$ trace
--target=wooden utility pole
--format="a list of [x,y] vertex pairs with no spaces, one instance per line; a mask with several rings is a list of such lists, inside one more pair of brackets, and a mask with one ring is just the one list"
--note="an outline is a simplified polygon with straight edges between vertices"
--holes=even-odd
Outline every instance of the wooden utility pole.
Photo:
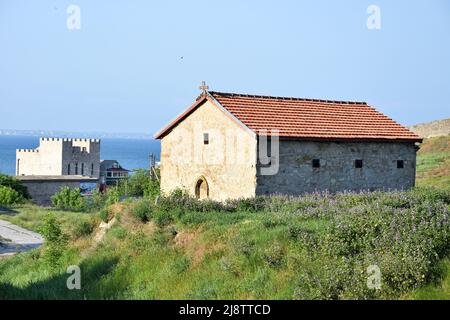
[[159,181],[159,178],[156,169],[156,157],[153,153],[151,154],[150,155],[150,160],[149,158],[150,165],[149,172],[152,179],[155,179]]

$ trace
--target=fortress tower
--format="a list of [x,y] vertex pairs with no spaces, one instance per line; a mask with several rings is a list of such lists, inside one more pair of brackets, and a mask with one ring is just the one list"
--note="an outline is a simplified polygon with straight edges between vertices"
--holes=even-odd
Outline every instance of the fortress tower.
[[38,148],[34,149],[20,149],[16,150],[16,176],[81,176],[98,178],[100,170],[100,139],[77,139],[55,138],[40,138],[40,144]]

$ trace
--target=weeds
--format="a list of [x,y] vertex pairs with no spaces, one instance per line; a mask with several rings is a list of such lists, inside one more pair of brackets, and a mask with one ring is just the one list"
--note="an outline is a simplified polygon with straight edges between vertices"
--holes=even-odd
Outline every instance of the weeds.
[[[128,298],[184,299],[188,298],[257,299],[391,299],[417,292],[444,277],[447,268],[438,267],[449,253],[450,236],[449,221],[449,192],[430,189],[416,189],[408,192],[381,192],[367,193],[313,194],[300,197],[275,196],[233,201],[225,203],[197,200],[180,191],[167,196],[161,196],[158,202],[146,199],[121,204],[123,218],[110,230],[102,243],[84,258],[86,265],[97,265],[99,257],[117,257],[117,261],[102,272],[100,278],[90,275],[85,293],[88,298]],[[36,296],[30,288],[37,281],[34,275],[39,274],[46,287],[54,288],[48,264],[45,249],[41,252],[16,256],[7,261],[0,261],[0,286],[19,283],[27,289],[14,296]],[[81,259],[76,244],[71,243],[51,258],[62,262]],[[381,288],[376,290],[367,287],[367,268],[372,265],[379,267],[381,274]],[[87,236],[90,231],[89,223],[65,223],[59,225],[72,227],[74,238]],[[112,211],[104,209],[101,214],[104,220],[112,219]],[[61,221],[73,221],[68,212],[60,212]],[[176,237],[182,234],[190,234],[180,246]],[[0,291],[0,297],[13,295],[13,291]],[[43,223],[55,230],[55,220]],[[52,296],[48,291],[41,291],[42,297]],[[70,298],[69,293],[62,293],[61,298]]]

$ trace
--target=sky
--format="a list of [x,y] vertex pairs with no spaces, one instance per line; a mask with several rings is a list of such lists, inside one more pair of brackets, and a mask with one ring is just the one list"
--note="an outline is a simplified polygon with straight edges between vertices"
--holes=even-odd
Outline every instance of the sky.
[[[365,101],[403,125],[409,125],[450,117],[450,0],[348,0],[268,1],[264,0],[190,1],[87,0],[51,1],[0,0],[0,129],[126,132],[142,132],[153,134],[191,104],[200,93],[198,87],[203,79],[214,91],[339,100]],[[368,10],[371,5],[379,7],[379,16]],[[379,25],[370,24],[374,16]],[[70,8],[79,8],[79,16]]]

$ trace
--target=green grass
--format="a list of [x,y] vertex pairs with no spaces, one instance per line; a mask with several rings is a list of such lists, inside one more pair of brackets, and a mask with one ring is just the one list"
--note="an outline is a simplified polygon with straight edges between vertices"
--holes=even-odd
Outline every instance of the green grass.
[[[413,226],[416,215],[428,214],[430,204],[434,215],[446,214],[443,206],[429,202],[448,201],[448,194],[418,190],[411,192],[326,196],[308,196],[296,199],[280,198],[270,199],[269,209],[227,212],[214,211],[208,212],[184,211],[159,227],[153,217],[147,224],[132,216],[132,202],[115,208],[116,213],[120,212],[120,219],[98,246],[92,242],[93,234],[71,239],[69,247],[64,253],[62,264],[64,268],[54,270],[42,260],[42,250],[34,250],[0,261],[0,299],[266,299],[328,298],[337,299],[371,298],[392,299],[448,299],[450,260],[446,259],[436,263],[439,268],[428,267],[422,256],[430,247],[447,240],[445,233],[436,233],[430,216],[422,229],[413,235],[408,228]],[[44,215],[51,211],[57,214],[65,231],[70,234],[77,221],[93,218],[91,214],[60,211],[24,204],[9,214],[1,214],[0,218],[34,230],[38,230]],[[377,295],[366,288],[365,267],[371,260],[378,261],[389,278],[405,276],[403,281],[408,281],[417,274],[416,269],[423,269],[424,278],[397,290],[390,290],[390,284],[386,282],[386,290]],[[80,266],[82,273],[82,290],[71,290],[66,289],[66,267],[74,264]],[[404,249],[413,250],[425,240],[432,241],[410,261],[410,255],[397,257]],[[402,241],[395,243],[389,237],[400,235],[408,245],[403,246]],[[352,249],[343,255],[336,253],[335,243],[339,249]]]
[[[1,290],[8,290],[7,298],[81,299],[85,297],[93,299],[225,299],[267,299],[280,298],[289,299],[292,294],[292,281],[295,271],[279,272],[263,261],[264,249],[275,243],[290,250],[296,250],[291,246],[286,225],[274,225],[269,228],[264,227],[263,222],[268,215],[255,214],[232,213],[225,215],[214,212],[208,221],[203,221],[194,225],[186,225],[181,222],[146,233],[138,231],[145,226],[138,226],[138,230],[130,231],[135,228],[119,224],[108,233],[106,240],[86,257],[82,258],[83,254],[82,250],[74,246],[64,255],[64,265],[79,264],[83,272],[83,290],[77,292],[65,289],[65,280],[68,276],[62,271],[54,272],[40,261],[38,252],[27,252],[0,262],[0,296],[6,293]],[[322,230],[326,222],[313,220],[302,220],[298,224],[308,230]],[[76,214],[68,212],[59,212],[62,221],[70,221]],[[17,215],[15,220],[25,226],[21,218],[28,217],[28,212]],[[253,251],[249,257],[244,253],[246,249]],[[179,232],[178,236],[173,236],[173,230]],[[38,222],[24,220],[29,224]],[[69,227],[70,223],[64,223],[65,227]]]
[[417,156],[417,186],[431,186],[442,189],[450,189],[450,136],[442,136],[433,138],[425,139]]
[[436,280],[436,281],[418,289],[409,294],[404,297],[405,299],[422,300],[450,300],[450,258],[446,258],[440,262],[439,266],[442,270],[442,276]]
[[91,219],[92,214],[57,210],[49,207],[41,207],[29,203],[21,205],[17,205],[5,212],[0,212],[0,219],[7,221],[33,231],[38,232],[43,220],[43,218],[46,214],[53,213],[57,215],[65,230],[70,231],[79,221],[83,220],[87,221]]
[[[266,209],[252,210],[252,201],[231,212],[223,212],[216,209],[198,210],[175,207],[166,212],[151,207],[146,224],[133,217],[132,202],[115,209],[118,221],[99,245],[94,244],[92,234],[75,231],[84,222],[99,224],[99,215],[57,210],[25,204],[0,213],[0,218],[38,232],[46,213],[56,214],[64,231],[70,238],[69,246],[61,258],[64,268],[56,269],[49,267],[42,258],[42,248],[0,260],[0,299],[305,299],[322,298],[343,299],[367,298],[394,299],[450,299],[450,280],[449,233],[436,233],[436,227],[445,216],[448,220],[449,196],[438,190],[450,190],[450,137],[439,137],[425,140],[418,154],[417,165],[417,186],[436,188],[428,191],[418,189],[411,192],[338,195],[334,197],[326,196],[308,196],[294,200],[282,197],[271,199]],[[366,290],[365,266],[373,261],[380,264],[385,276],[382,293]],[[82,273],[82,290],[70,290],[66,288],[67,273],[65,267],[76,264],[80,266]],[[439,259],[435,259],[431,245],[437,248]],[[425,226],[416,232],[416,224]],[[414,223],[415,216],[423,216]]]

